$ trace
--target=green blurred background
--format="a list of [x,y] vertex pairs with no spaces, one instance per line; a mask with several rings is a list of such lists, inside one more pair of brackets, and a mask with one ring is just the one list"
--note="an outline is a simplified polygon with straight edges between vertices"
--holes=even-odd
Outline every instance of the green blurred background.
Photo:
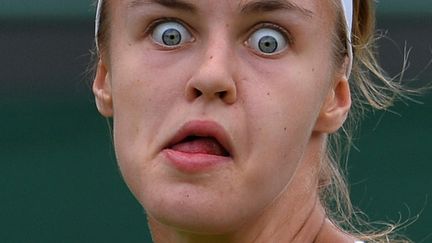
[[[0,0],[0,242],[150,242],[144,212],[125,186],[118,171],[106,121],[98,115],[90,90],[87,71],[92,45],[94,8],[89,0]],[[361,135],[356,141],[357,150],[352,151],[348,168],[354,204],[364,210],[372,220],[396,221],[419,217],[413,224],[401,231],[417,242],[432,242],[432,150],[432,94],[416,98],[424,104],[399,102],[392,112],[377,112],[368,114],[361,128]],[[379,4],[378,27],[387,32],[388,37],[380,40],[381,61],[390,74],[397,74],[401,69],[404,45],[411,47],[410,68],[406,73],[406,78],[419,84],[432,80],[432,68],[426,64],[432,59],[432,0],[382,0]]]

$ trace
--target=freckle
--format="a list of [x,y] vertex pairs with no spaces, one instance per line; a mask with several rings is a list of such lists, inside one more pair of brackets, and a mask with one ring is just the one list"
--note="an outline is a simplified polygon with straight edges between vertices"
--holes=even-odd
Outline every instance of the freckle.
[[210,56],[210,59],[213,59],[213,56]]
[[270,92],[269,93],[268,91],[267,96],[270,96]]
[[315,68],[312,68],[312,72],[316,71],[315,70]]
[[227,28],[231,25],[228,24],[226,24],[225,27]]
[[287,131],[287,128],[285,126],[284,131]]

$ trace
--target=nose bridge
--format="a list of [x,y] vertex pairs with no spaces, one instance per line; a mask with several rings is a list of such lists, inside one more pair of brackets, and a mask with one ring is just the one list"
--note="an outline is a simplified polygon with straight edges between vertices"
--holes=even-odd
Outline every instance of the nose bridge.
[[233,59],[233,55],[234,51],[233,46],[230,42],[230,39],[227,27],[215,27],[213,31],[210,31],[207,42],[205,46],[205,50],[202,64],[202,68],[222,68],[217,71],[229,72],[230,63]]
[[227,103],[233,103],[236,99],[236,84],[233,76],[234,64],[234,52],[232,41],[230,40],[228,28],[223,24],[210,30],[208,35],[202,46],[200,57],[197,62],[198,64],[193,76],[187,85],[186,92],[188,99],[195,99],[201,97],[205,97],[208,99],[220,99]]

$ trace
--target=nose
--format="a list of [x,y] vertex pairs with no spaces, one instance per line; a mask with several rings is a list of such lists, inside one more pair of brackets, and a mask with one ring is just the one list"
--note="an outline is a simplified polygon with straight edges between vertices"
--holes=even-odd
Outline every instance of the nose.
[[227,40],[222,38],[219,36],[219,40],[208,44],[202,58],[200,58],[198,66],[190,80],[187,83],[185,93],[188,101],[193,101],[199,99],[204,99],[208,101],[220,100],[226,104],[232,104],[236,102],[237,98],[237,90],[235,81],[233,75],[235,68],[234,62],[234,57],[232,56],[233,50],[229,48],[229,44]]

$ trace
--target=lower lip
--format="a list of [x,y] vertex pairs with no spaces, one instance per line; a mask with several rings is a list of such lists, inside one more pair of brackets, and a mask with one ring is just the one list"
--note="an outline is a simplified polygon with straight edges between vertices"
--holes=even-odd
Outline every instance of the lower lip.
[[178,151],[171,149],[165,149],[163,152],[164,154],[175,168],[180,171],[186,173],[197,173],[209,171],[227,163],[231,161],[231,157],[220,156],[207,154],[191,153],[187,153]]

